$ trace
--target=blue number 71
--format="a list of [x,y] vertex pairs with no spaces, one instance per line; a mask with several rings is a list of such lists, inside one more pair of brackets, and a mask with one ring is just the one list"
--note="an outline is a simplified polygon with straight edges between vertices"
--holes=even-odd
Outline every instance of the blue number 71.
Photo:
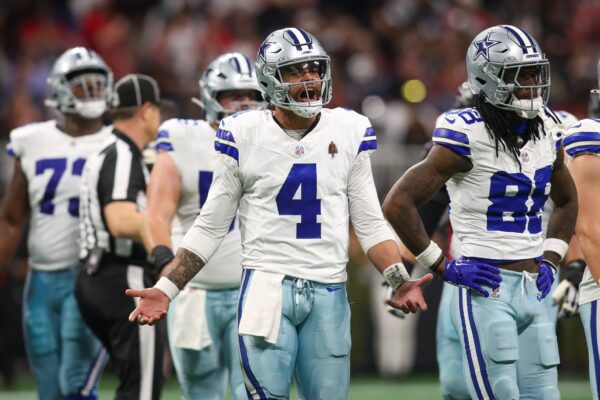
[[[40,212],[49,215],[53,215],[55,208],[53,201],[55,197],[58,185],[67,167],[67,158],[55,158],[53,159],[44,159],[38,160],[35,164],[35,175],[41,175],[48,169],[53,171],[45,189],[40,205]],[[79,217],[79,196],[69,198],[68,209],[69,214],[75,217]],[[81,176],[86,159],[76,159],[72,165],[72,176]]]

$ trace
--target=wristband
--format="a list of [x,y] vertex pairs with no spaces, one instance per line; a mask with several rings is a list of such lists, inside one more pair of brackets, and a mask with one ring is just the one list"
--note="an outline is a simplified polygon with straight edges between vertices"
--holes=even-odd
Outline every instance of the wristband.
[[560,239],[554,238],[549,238],[544,240],[543,245],[543,252],[547,251],[551,251],[559,255],[561,261],[563,259],[569,247],[568,243]]
[[178,295],[179,289],[172,281],[165,277],[161,277],[158,281],[153,287],[158,289],[166,295],[170,301]]
[[383,272],[383,276],[385,280],[388,284],[395,292],[402,284],[410,279],[410,278],[406,269],[402,263],[396,263],[387,267]]
[[159,269],[161,269],[175,258],[172,250],[168,246],[162,245],[157,245],[152,249],[150,257],[153,264]]
[[424,267],[429,269],[434,268],[439,264],[440,260],[443,256],[442,250],[440,248],[435,242],[431,241],[429,245],[425,250],[415,257],[416,261],[420,263]]
[[558,270],[558,267],[551,261],[545,258],[541,261],[544,263],[545,263],[549,264],[552,267],[554,275],[555,274],[556,274]]

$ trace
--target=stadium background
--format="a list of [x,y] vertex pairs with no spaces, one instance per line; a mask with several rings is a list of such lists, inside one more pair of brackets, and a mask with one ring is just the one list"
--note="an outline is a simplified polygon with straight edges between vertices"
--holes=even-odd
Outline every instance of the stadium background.
[[[600,2],[592,0],[572,1],[533,1],[335,0],[61,0],[53,1],[12,0],[0,2],[0,144],[4,147],[11,129],[30,122],[53,118],[42,102],[47,95],[45,80],[56,57],[67,48],[78,45],[89,46],[98,52],[112,68],[116,79],[130,72],[148,73],[157,79],[165,96],[175,101],[178,109],[170,112],[180,117],[201,118],[202,112],[188,100],[197,95],[199,74],[209,62],[224,51],[240,51],[253,58],[260,43],[270,31],[285,26],[300,26],[317,36],[332,57],[334,95],[330,107],[342,106],[352,108],[370,117],[378,134],[380,147],[373,160],[376,181],[381,198],[406,168],[418,160],[422,144],[429,139],[437,114],[450,107],[458,86],[466,77],[464,57],[468,45],[476,33],[491,25],[506,23],[521,26],[537,39],[550,60],[552,74],[551,109],[569,111],[579,118],[586,117],[590,90],[598,86],[596,65],[600,52]],[[28,369],[24,352],[20,324],[21,291],[26,271],[26,251],[23,247],[9,267],[0,274],[0,370],[6,388],[22,379],[27,383]],[[370,274],[360,250],[352,250],[349,293],[353,314],[352,330],[353,340],[352,369],[354,376],[377,376],[373,345],[373,324],[368,295]],[[584,377],[587,370],[587,356],[580,320],[560,321],[558,326],[562,360],[560,376]],[[435,306],[440,287],[439,280],[426,290],[433,309],[420,317],[415,372],[435,377]],[[12,161],[3,152],[0,158],[0,193],[12,173]],[[8,393],[0,391],[1,399]]]

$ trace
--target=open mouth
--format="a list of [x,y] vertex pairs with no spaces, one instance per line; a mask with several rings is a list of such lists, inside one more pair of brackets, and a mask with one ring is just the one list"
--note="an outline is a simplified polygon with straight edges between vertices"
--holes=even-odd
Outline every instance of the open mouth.
[[298,101],[301,102],[314,102],[319,100],[320,98],[320,93],[314,88],[307,87],[299,93],[298,97]]

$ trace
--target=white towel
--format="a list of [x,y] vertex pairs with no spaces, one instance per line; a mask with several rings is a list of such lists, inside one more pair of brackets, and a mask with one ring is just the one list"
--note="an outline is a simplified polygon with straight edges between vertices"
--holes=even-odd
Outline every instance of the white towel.
[[280,274],[255,270],[252,273],[252,277],[245,299],[241,318],[239,326],[239,334],[264,337],[266,341],[272,344],[276,343],[278,337],[281,319],[282,309],[282,282],[285,274]]
[[195,350],[199,351],[211,345],[212,341],[210,335],[206,318],[206,291],[202,289],[186,287],[178,294],[173,322],[171,339],[175,347]]

